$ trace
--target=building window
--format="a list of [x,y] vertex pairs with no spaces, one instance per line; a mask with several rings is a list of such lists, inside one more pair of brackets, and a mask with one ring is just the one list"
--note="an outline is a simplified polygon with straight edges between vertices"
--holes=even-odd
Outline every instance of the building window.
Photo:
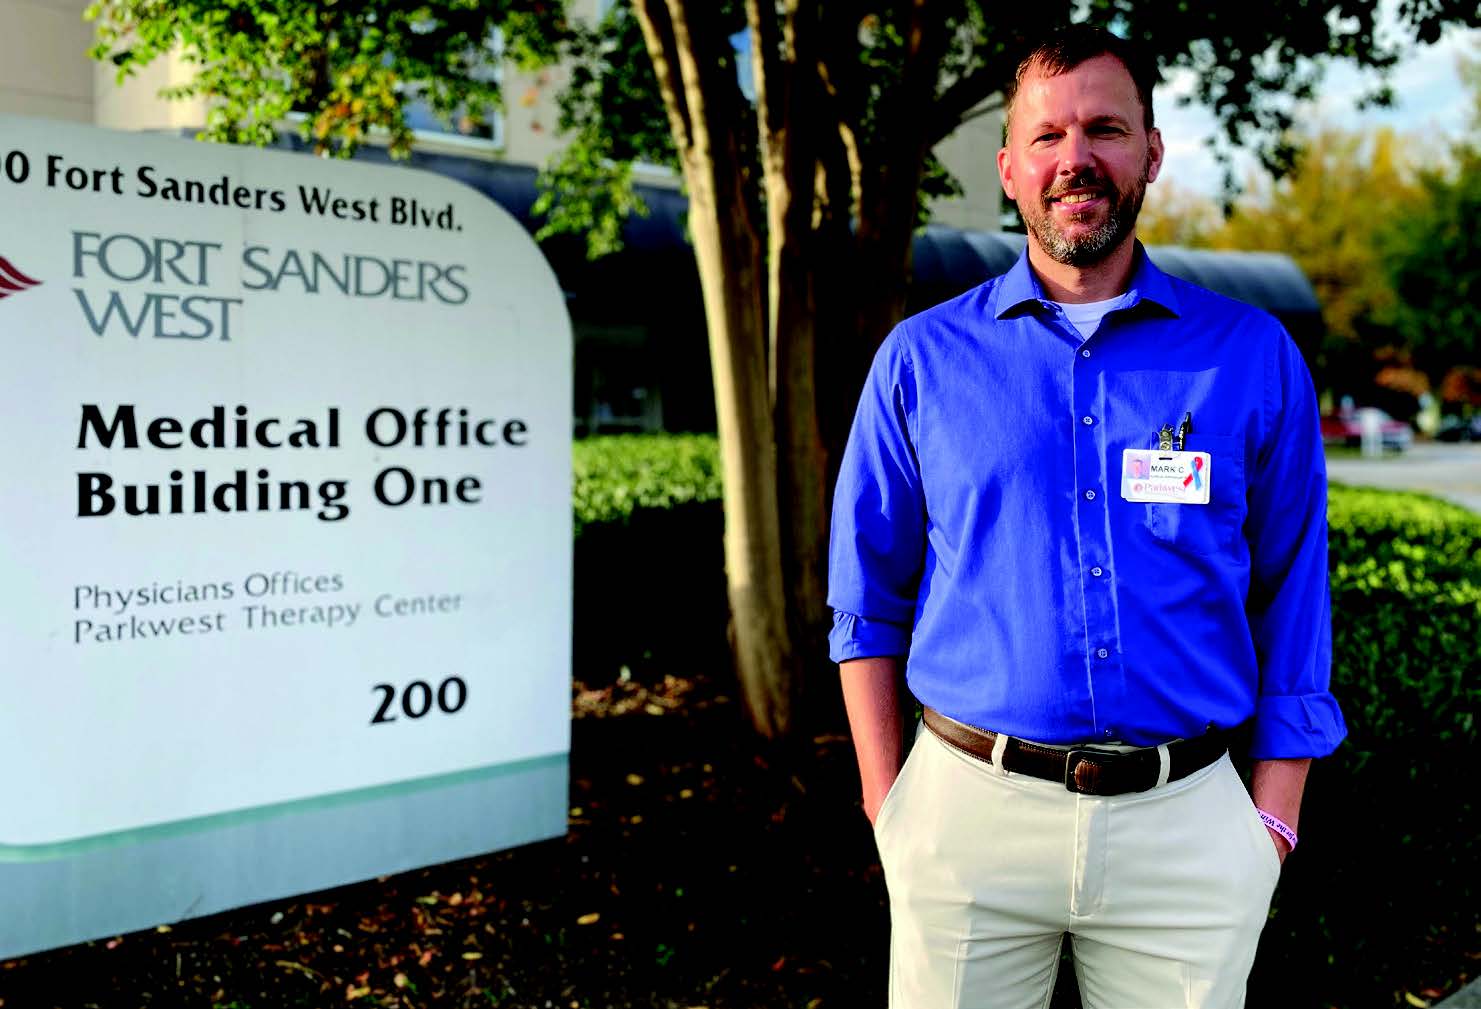
[[[403,108],[407,124],[418,136],[433,139],[461,139],[495,147],[502,147],[504,142],[504,125],[502,113],[497,108],[489,107],[476,116],[461,108],[446,122],[435,113],[428,102],[409,96]],[[502,84],[504,43],[502,32],[495,27],[485,44],[488,60],[474,69],[473,75],[477,80]]]

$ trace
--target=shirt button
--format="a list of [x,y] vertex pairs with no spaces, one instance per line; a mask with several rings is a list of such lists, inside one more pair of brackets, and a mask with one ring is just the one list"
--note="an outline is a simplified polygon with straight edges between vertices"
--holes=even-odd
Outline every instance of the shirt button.
[[1100,577],[1103,573],[1103,569],[1098,566],[1091,568],[1091,575],[1095,577]]
[[1108,728],[1104,731],[1104,735],[1108,738],[1113,737],[1113,729]]
[[1097,652],[1097,656],[1102,659],[1106,659],[1109,655],[1109,651],[1104,648],[1100,648]]
[[1091,355],[1091,351],[1088,349],[1082,349],[1081,356],[1088,359]]
[[1093,418],[1089,416],[1084,416],[1082,419],[1082,423],[1088,426],[1093,424]]
[[1084,496],[1087,501],[1092,501],[1095,499],[1096,495],[1094,490],[1087,490],[1084,492]]

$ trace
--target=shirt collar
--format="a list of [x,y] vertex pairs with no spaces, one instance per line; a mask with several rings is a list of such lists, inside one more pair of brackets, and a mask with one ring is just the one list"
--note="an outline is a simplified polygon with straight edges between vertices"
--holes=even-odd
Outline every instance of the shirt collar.
[[[999,319],[1039,309],[1049,302],[1038,279],[1029,265],[1027,244],[1014,265],[999,281],[995,294],[994,317]],[[1132,309],[1144,302],[1158,307],[1174,316],[1181,315],[1181,306],[1168,276],[1151,262],[1139,240],[1135,245],[1133,269],[1128,291],[1130,297],[1125,308]]]

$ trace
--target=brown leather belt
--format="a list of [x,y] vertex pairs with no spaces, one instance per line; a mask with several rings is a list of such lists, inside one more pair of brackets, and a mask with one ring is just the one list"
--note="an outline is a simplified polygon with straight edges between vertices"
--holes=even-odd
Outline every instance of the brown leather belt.
[[[1002,769],[1064,784],[1070,792],[1099,796],[1110,796],[1149,790],[1157,785],[1161,767],[1156,746],[1123,752],[1087,748],[1055,749],[1008,737],[1002,756]],[[967,725],[926,706],[923,717],[926,727],[946,744],[990,764],[998,734]],[[1213,730],[1201,736],[1167,744],[1170,766],[1168,782],[1179,780],[1213,763],[1229,749],[1225,731]]]

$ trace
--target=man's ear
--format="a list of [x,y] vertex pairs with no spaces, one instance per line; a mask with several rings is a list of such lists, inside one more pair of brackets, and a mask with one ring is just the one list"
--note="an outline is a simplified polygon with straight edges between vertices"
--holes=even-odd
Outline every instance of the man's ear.
[[1016,201],[1016,187],[1012,176],[1010,155],[1006,146],[999,150],[997,157],[997,165],[1001,184],[1005,194],[1010,201]]
[[1164,154],[1164,146],[1159,129],[1154,127],[1149,133],[1148,141],[1149,147],[1147,177],[1149,182],[1155,181],[1159,174]]

